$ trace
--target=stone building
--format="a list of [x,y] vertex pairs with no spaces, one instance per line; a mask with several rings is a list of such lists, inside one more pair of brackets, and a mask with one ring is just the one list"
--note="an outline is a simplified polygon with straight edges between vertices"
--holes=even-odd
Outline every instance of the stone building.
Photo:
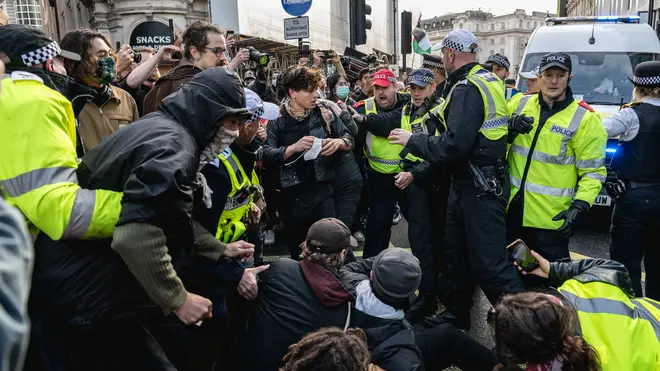
[[567,17],[588,16],[592,16],[596,15],[596,0],[569,0],[566,5]]
[[517,77],[527,41],[534,30],[543,24],[546,17],[555,15],[544,12],[533,12],[529,14],[518,8],[514,13],[498,16],[479,10],[472,10],[461,13],[450,14],[423,20],[422,24],[432,44],[440,43],[451,30],[458,29],[467,29],[474,33],[479,41],[480,47],[477,55],[478,61],[484,62],[489,55],[497,53],[503,54],[510,60],[512,77]]

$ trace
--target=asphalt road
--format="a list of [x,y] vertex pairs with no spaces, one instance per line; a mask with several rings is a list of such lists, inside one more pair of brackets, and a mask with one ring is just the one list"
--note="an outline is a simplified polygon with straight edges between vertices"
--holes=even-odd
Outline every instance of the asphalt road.
[[[585,257],[602,258],[609,258],[609,237],[607,230],[609,223],[609,217],[603,208],[596,211],[591,212],[582,229],[578,230],[572,238],[570,244],[570,250],[573,254],[573,259],[580,259]],[[468,333],[490,348],[494,347],[491,331],[486,322],[487,313],[490,308],[490,304],[481,291],[477,288],[474,298],[474,306],[472,312],[471,328]],[[405,248],[410,248],[407,233],[407,224],[403,218],[400,223],[392,228],[392,234],[391,243],[395,246]],[[272,260],[282,256],[288,256],[287,250],[282,246],[277,246],[265,249],[266,260]]]

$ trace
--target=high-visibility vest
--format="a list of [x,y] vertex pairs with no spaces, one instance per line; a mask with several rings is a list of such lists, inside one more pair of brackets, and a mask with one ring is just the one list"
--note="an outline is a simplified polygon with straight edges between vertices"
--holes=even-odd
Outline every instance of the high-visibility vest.
[[598,352],[603,371],[635,371],[644,370],[655,371],[660,370],[660,302],[645,298],[630,298],[617,286],[599,281],[581,282],[576,279],[571,279],[565,282],[558,290],[572,305],[577,311],[582,337]]
[[[371,169],[383,174],[395,174],[402,171],[400,154],[404,147],[397,144],[391,144],[387,138],[378,136],[368,133],[366,139],[365,154]],[[411,123],[410,119],[409,108],[414,103],[410,102],[402,109],[400,128],[415,134],[420,133],[428,134],[428,129],[426,122],[430,117],[428,112],[424,115],[415,119]],[[424,160],[407,153],[406,160],[414,162],[420,162]],[[433,113],[438,113],[442,104],[439,104],[432,108]],[[365,103],[365,111],[367,115],[370,109],[368,99]]]
[[447,96],[442,109],[441,114],[443,121],[446,120],[445,113],[445,108],[449,107],[453,91],[457,86],[464,85],[471,83],[477,87],[481,95],[484,104],[485,120],[479,132],[485,137],[490,140],[498,140],[508,134],[508,127],[509,113],[507,104],[505,98],[505,90],[501,80],[497,76],[478,65],[471,69],[465,79],[458,82],[454,85]]
[[511,198],[515,197],[525,177],[523,200],[523,226],[555,230],[563,224],[563,220],[551,221],[557,214],[569,208],[574,199],[582,200],[591,205],[599,193],[606,178],[605,155],[607,135],[598,115],[575,101],[548,119],[539,130],[540,109],[539,94],[525,96],[517,103],[517,107],[510,107],[513,114],[523,114],[534,118],[534,125],[530,134],[518,135],[509,149],[508,158],[512,188]]
[[10,77],[2,79],[2,97],[0,101],[0,157],[3,163],[0,167],[0,192],[24,214],[33,238],[41,231],[54,240],[65,238],[106,238],[111,237],[120,214],[122,193],[105,190],[94,190],[84,189],[79,186],[76,171],[78,167],[78,157],[76,151],[76,130],[73,110],[69,101],[58,92],[46,86],[38,76],[24,72],[13,72]]
[[232,189],[227,198],[224,209],[219,220],[216,234],[216,238],[226,243],[234,242],[244,235],[246,228],[245,223],[250,211],[254,195],[249,192],[249,188],[253,185],[258,185],[258,179],[253,169],[251,178],[248,177],[239,161],[231,149],[228,148],[218,156],[219,161],[226,169],[230,178]]

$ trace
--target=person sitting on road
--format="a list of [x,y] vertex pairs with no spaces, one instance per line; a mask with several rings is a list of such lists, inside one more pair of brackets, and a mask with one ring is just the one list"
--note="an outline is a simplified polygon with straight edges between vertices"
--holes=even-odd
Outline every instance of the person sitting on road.
[[304,260],[300,262],[287,258],[280,259],[270,264],[270,268],[260,275],[259,297],[246,329],[244,338],[238,340],[237,357],[237,367],[230,369],[239,369],[247,371],[275,370],[283,366],[282,361],[290,345],[294,344],[310,332],[329,326],[343,328],[347,328],[349,323],[353,296],[340,282],[338,270],[344,263],[348,249],[356,247],[358,242],[351,236],[349,228],[336,218],[325,218],[314,223],[308,231],[306,240],[301,244]]
[[360,328],[366,333],[373,364],[389,371],[440,370],[454,364],[464,370],[492,370],[496,363],[495,356],[491,351],[450,324],[445,324],[416,332],[405,319],[404,312],[408,307],[422,279],[422,271],[418,259],[407,250],[399,248],[390,248],[381,252],[378,256],[345,265],[340,271],[342,282],[356,296],[355,309],[351,319],[351,326]]
[[530,274],[553,280],[559,289],[548,293],[520,293],[505,297],[496,308],[494,318],[496,349],[501,369],[519,369],[519,365],[527,363],[527,370],[596,370],[611,371],[658,370],[660,356],[660,303],[649,298],[635,298],[631,280],[624,266],[616,261],[601,259],[587,259],[571,262],[550,262],[537,253],[531,251],[540,266],[529,273],[518,268],[524,276]]

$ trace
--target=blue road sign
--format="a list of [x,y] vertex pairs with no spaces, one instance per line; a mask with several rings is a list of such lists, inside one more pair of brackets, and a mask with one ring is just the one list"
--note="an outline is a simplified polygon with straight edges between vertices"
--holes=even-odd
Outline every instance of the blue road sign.
[[312,4],[312,0],[281,0],[282,5],[284,10],[289,14],[293,16],[301,16],[308,12]]

